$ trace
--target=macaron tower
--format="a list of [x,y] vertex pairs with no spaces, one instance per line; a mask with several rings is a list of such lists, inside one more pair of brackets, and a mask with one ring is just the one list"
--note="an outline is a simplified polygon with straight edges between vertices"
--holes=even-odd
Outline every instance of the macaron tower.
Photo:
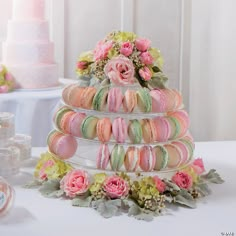
[[95,46],[94,50],[80,54],[77,64],[78,83],[67,86],[62,93],[62,105],[56,112],[54,116],[54,130],[50,132],[47,139],[49,151],[64,161],[79,165],[86,169],[129,172],[145,172],[158,173],[178,170],[188,165],[193,158],[194,144],[189,128],[190,123],[188,114],[184,109],[181,93],[175,89],[168,88],[166,84],[167,78],[162,71],[162,58],[159,50],[151,46],[151,41],[129,32],[116,31],[109,34]]

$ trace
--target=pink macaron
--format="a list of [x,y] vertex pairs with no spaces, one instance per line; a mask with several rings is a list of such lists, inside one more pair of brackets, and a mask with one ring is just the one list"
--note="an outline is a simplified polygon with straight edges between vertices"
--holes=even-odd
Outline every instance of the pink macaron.
[[140,151],[137,147],[133,146],[130,146],[126,151],[124,163],[124,165],[127,171],[132,171],[130,172],[136,171],[139,166],[140,160]]
[[116,142],[120,143],[124,143],[126,139],[127,135],[127,125],[124,119],[120,117],[116,118],[115,118],[112,124],[112,132],[114,139],[115,137]]
[[166,100],[165,93],[160,89],[154,89],[150,91],[150,95],[152,100],[152,112],[154,112],[161,113],[166,111]]
[[142,119],[141,122],[142,129],[143,139],[145,143],[153,143],[157,138],[156,133],[157,135],[157,131],[155,125],[155,124],[152,119]]
[[173,91],[175,94],[175,103],[176,101],[175,105],[175,109],[179,109],[183,107],[183,99],[181,93],[175,89],[173,89]]
[[155,117],[153,120],[154,123],[156,128],[156,141],[161,142],[165,142],[169,139],[171,130],[171,128],[169,124],[169,123],[165,117]]
[[82,137],[81,130],[81,125],[86,116],[86,114],[84,113],[79,112],[75,112],[70,118],[68,122],[69,123],[68,128],[69,133],[74,136],[78,137]]
[[98,120],[96,128],[97,136],[100,141],[104,143],[104,142],[108,142],[110,139],[112,132],[112,126],[111,122],[109,118],[103,118],[99,120]]
[[181,160],[181,164],[185,164],[188,160],[190,155],[189,156],[189,151],[185,144],[183,142],[179,141],[176,141],[172,142],[172,145],[174,145],[178,147],[182,154],[181,156],[182,156]]
[[154,169],[156,161],[156,158],[155,153],[152,147],[150,146],[143,146],[140,150],[140,167],[143,171],[147,172],[148,171],[152,171]]
[[123,99],[123,95],[121,89],[117,87],[114,87],[110,89],[108,93],[107,102],[108,111],[111,112],[118,112],[122,104]]
[[166,88],[167,89],[163,89],[162,91],[165,95],[166,106],[165,110],[167,111],[171,111],[175,109],[176,103],[175,96],[177,95],[172,91],[174,90],[170,89]]
[[137,98],[136,91],[132,90],[126,90],[126,91],[124,95],[123,102],[123,108],[124,112],[130,113],[134,111],[137,106]]
[[101,144],[98,151],[96,160],[96,164],[98,169],[103,169],[104,171],[107,167],[109,163],[110,158],[110,154],[109,149],[107,144]]
[[82,92],[83,92],[85,88],[84,87],[80,87],[77,85],[78,86],[73,86],[69,92],[68,97],[68,105],[75,107],[79,107],[80,109],[81,105],[81,98]]
[[177,146],[170,144],[165,144],[164,147],[167,150],[168,154],[168,161],[167,166],[170,168],[176,168],[181,164],[182,160],[182,154],[180,150]]

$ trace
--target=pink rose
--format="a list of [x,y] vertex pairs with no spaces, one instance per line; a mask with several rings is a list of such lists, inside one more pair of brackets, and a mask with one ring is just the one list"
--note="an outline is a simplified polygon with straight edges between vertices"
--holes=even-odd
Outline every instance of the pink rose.
[[72,170],[65,175],[61,181],[60,184],[61,189],[63,189],[67,196],[71,197],[72,198],[76,196],[77,195],[81,195],[85,193],[88,190],[90,182],[89,181],[89,177],[87,172],[86,171],[78,170]]
[[154,60],[150,53],[148,52],[144,52],[140,54],[140,59],[143,64],[148,65],[152,64]]
[[135,45],[138,50],[142,52],[147,51],[150,46],[151,42],[149,39],[141,38],[139,38],[135,40]]
[[107,56],[109,51],[112,47],[112,42],[110,41],[106,42],[102,41],[99,41],[96,46],[93,53],[94,53],[94,58],[96,61],[99,60],[105,59]]
[[77,63],[77,68],[81,70],[83,70],[87,68],[88,67],[88,63],[84,61],[80,61],[78,62]]
[[127,57],[131,55],[133,51],[133,44],[129,42],[123,42],[120,49],[120,53],[124,55],[124,56],[128,56]]
[[118,176],[109,176],[111,177],[107,177],[103,185],[103,189],[109,197],[113,199],[118,198],[124,197],[128,195],[129,189],[128,183],[125,180]]
[[105,75],[114,83],[118,85],[125,85],[134,83],[135,80],[134,75],[134,67],[132,61],[130,60],[126,57],[122,55],[120,55],[120,56],[112,58],[105,66],[104,69]]
[[39,178],[42,180],[46,180],[47,179],[47,175],[45,171],[47,169],[45,168],[51,167],[56,163],[52,160],[49,160],[45,162],[39,172]]
[[148,67],[145,67],[139,70],[139,74],[142,78],[143,80],[148,81],[151,79],[152,75],[152,73]]
[[203,161],[201,158],[197,158],[197,160],[196,158],[192,164],[192,167],[196,173],[197,174],[199,175],[203,173],[204,171],[205,173],[205,169]]
[[161,193],[163,193],[164,192],[166,188],[166,184],[157,176],[154,176],[153,179],[155,183],[157,190]]
[[9,91],[9,87],[7,85],[3,85],[1,86],[0,87],[0,93],[7,93]]
[[13,79],[12,73],[11,75],[9,72],[5,74],[5,80],[8,81],[12,81]]
[[189,189],[191,188],[193,183],[192,181],[192,177],[188,174],[184,172],[180,172],[182,171],[178,172],[172,177],[172,181],[178,186],[181,188],[185,189]]

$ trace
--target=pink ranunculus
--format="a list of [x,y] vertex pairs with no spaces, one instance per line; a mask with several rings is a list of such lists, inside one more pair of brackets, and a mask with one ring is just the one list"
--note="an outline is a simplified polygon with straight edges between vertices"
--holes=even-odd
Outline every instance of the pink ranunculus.
[[127,57],[131,55],[133,51],[133,44],[130,42],[123,42],[120,49],[120,53],[124,55],[124,56],[128,56]]
[[140,59],[143,64],[148,65],[152,64],[154,61],[154,60],[150,53],[148,52],[142,52],[140,55]]
[[143,80],[148,81],[151,79],[152,75],[152,73],[148,67],[145,67],[139,70],[139,74],[142,78]]
[[147,51],[150,46],[151,42],[149,39],[141,38],[139,38],[135,40],[135,45],[138,50],[142,52],[143,52]]
[[127,182],[125,180],[118,176],[109,176],[111,177],[107,177],[103,184],[103,189],[110,198],[114,199],[124,197],[128,195],[129,190],[129,186]]
[[13,79],[13,77],[11,73],[7,72],[5,75],[5,80],[8,81],[12,81]]
[[68,196],[72,198],[76,196],[77,195],[81,195],[85,193],[88,189],[90,184],[89,177],[87,172],[82,170],[73,170],[69,172],[63,177],[63,178],[60,183],[60,187],[66,194]]
[[180,172],[178,172],[172,177],[172,181],[178,186],[181,188],[185,189],[189,189],[191,188],[193,183],[192,178],[190,175],[184,172],[178,171]]
[[0,87],[0,93],[7,93],[9,91],[9,87],[7,85],[3,85],[1,86]]
[[192,167],[196,173],[197,174],[199,175],[203,173],[204,171],[205,173],[205,169],[203,161],[201,158],[197,158],[197,160],[196,158],[192,164]]
[[84,61],[80,61],[78,62],[77,63],[77,68],[81,70],[83,70],[87,68],[88,67],[88,63]]
[[110,49],[111,49],[113,44],[112,43],[111,41],[103,42],[105,41],[99,41],[96,46],[93,53],[94,53],[94,58],[97,62],[97,60],[101,60],[106,58]]
[[42,180],[46,180],[47,179],[47,175],[45,171],[47,169],[45,168],[51,167],[56,163],[52,160],[49,160],[45,162],[39,172],[39,178]]
[[153,179],[155,183],[157,190],[161,193],[163,193],[164,192],[166,188],[166,184],[157,176],[154,176]]
[[104,69],[105,74],[114,84],[119,85],[124,85],[131,84],[135,82],[134,73],[135,73],[134,66],[131,60],[126,57],[122,55],[120,55],[120,56],[112,58],[105,66]]

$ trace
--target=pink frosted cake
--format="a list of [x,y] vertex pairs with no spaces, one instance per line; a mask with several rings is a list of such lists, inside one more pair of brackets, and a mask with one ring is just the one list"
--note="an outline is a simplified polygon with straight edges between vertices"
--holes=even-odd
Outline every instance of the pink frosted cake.
[[31,89],[53,87],[58,85],[58,67],[54,60],[54,44],[49,39],[49,24],[44,17],[45,0],[13,0],[13,14],[12,19],[8,22],[7,33],[7,40],[2,44],[3,58],[3,62],[12,73],[16,81],[16,88]]

